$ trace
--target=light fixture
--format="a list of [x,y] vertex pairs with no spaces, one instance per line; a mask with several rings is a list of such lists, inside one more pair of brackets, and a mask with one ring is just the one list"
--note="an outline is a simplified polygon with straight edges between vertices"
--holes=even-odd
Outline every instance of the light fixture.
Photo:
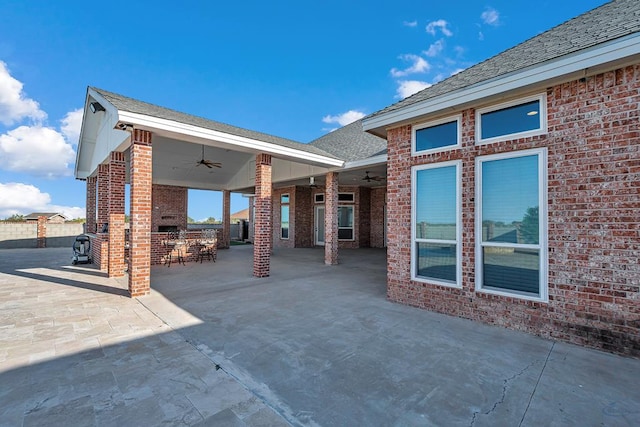
[[309,182],[309,187],[312,188],[317,188],[317,185],[315,183],[315,177],[311,176],[310,175]]
[[91,112],[95,114],[97,112],[101,111],[105,111],[105,108],[98,102],[91,102],[89,105]]
[[538,114],[538,111],[534,110],[532,111],[527,112],[527,115],[530,116],[534,116]]

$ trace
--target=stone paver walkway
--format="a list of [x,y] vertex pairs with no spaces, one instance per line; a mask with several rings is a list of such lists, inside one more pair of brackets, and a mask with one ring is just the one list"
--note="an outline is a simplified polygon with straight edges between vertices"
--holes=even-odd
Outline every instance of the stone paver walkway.
[[[290,425],[253,394],[222,370],[217,370],[214,362],[145,307],[140,301],[126,297],[126,282],[110,279],[90,266],[71,266],[70,249],[37,249],[0,250],[0,426],[151,426],[156,425],[283,426]],[[176,308],[175,314],[186,325],[197,324],[200,320]]]

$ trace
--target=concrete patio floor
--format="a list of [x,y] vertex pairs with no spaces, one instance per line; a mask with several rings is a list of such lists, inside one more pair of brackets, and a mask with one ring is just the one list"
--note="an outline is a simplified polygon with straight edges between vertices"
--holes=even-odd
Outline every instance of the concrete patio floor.
[[0,425],[266,425],[477,426],[590,425],[635,426],[640,418],[640,360],[630,359],[392,303],[385,299],[385,252],[379,249],[342,250],[340,266],[324,266],[322,249],[275,250],[270,278],[258,279],[251,277],[252,246],[238,246],[219,252],[218,261],[152,268],[152,293],[135,301],[122,296],[125,282],[107,279],[96,269],[69,266],[70,249],[0,251]]

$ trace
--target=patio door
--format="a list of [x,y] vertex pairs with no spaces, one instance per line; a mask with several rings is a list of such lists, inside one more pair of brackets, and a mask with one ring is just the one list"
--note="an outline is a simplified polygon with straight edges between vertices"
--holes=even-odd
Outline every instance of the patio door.
[[316,205],[314,208],[314,244],[317,246],[325,246],[325,221],[324,223],[325,215],[325,205]]

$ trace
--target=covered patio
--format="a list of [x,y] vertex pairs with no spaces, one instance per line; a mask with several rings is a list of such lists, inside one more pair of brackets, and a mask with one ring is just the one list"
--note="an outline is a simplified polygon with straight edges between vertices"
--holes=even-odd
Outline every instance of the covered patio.
[[[133,297],[147,294],[150,289],[150,269],[167,255],[162,245],[167,231],[186,229],[187,189],[215,190],[223,192],[223,224],[218,246],[228,249],[230,241],[230,196],[233,191],[250,196],[253,251],[252,272],[255,277],[268,277],[271,273],[271,251],[279,243],[293,247],[324,246],[324,263],[337,265],[339,247],[368,247],[373,233],[370,223],[372,199],[378,200],[379,231],[383,228],[384,191],[372,191],[374,187],[384,190],[382,180],[386,175],[386,141],[363,132],[361,126],[342,140],[327,138],[318,143],[305,144],[185,114],[91,87],[87,91],[75,176],[87,182],[87,231],[92,237],[93,261],[111,277],[122,277],[128,269],[129,293]],[[130,184],[129,228],[125,233],[125,185]],[[339,219],[339,209],[343,194],[350,198]],[[294,202],[297,198],[308,214],[295,210]],[[295,236],[290,228],[297,221],[300,228]],[[341,227],[341,218],[346,218],[347,227]],[[313,202],[322,204],[322,210],[317,210]],[[346,185],[349,191],[341,194]]]

